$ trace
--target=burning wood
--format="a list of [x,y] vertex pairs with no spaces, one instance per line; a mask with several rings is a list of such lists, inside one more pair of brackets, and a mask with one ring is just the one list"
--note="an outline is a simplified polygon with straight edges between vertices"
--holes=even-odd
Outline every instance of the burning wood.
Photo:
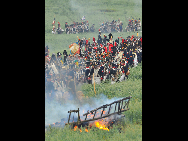
[[[113,102],[109,104],[106,104],[95,109],[90,111],[89,110],[85,113],[83,112],[87,110],[82,110],[84,111],[80,112],[79,107],[78,110],[72,110],[68,111],[69,115],[68,119],[68,123],[65,123],[66,119],[65,118],[61,119],[61,122],[56,122],[52,124],[47,125],[46,128],[50,126],[53,127],[64,127],[64,125],[70,125],[73,131],[79,130],[81,133],[82,131],[80,127],[85,127],[85,132],[89,132],[89,129],[93,127],[100,128],[98,129],[110,131],[108,130],[113,127],[112,126],[112,125],[118,122],[118,116],[120,120],[123,116],[126,116],[121,114],[123,112],[129,110],[129,108],[128,107],[131,96],[118,100]],[[75,117],[74,113],[77,113],[77,116]],[[83,113],[82,114],[80,119],[80,113]],[[85,115],[85,119],[84,117]],[[73,122],[70,122],[71,121]]]
[[95,121],[94,125],[98,128],[101,129],[110,131],[109,130],[106,126],[105,128],[105,124],[100,123],[99,121]]
[[[91,128],[93,126],[103,130],[108,130],[109,132],[109,127],[113,125],[114,124],[116,120],[114,120],[117,114],[118,116],[124,117],[124,115],[122,116],[121,113],[125,111],[129,110],[128,105],[129,105],[129,101],[131,97],[132,96],[126,97],[117,101],[112,102],[112,103],[101,106],[100,107],[90,111],[87,111],[87,113],[84,113],[83,116],[86,116],[84,121],[80,119],[79,111],[79,107],[78,110],[72,110],[68,111],[69,115],[68,123],[65,123],[65,125],[72,125],[72,129],[73,128],[75,132],[76,130],[76,129],[81,127],[86,127],[85,131],[88,132],[87,126]],[[77,122],[69,122],[71,118],[70,119],[71,113],[71,112],[75,112],[79,114],[78,115]],[[112,107],[115,107],[114,112],[110,113],[112,111]],[[116,106],[111,106],[114,104]],[[99,113],[98,110],[99,110],[101,111]],[[80,132],[82,132],[81,130],[80,128]],[[107,110],[104,109],[107,108]],[[109,109],[108,107],[109,105]],[[103,109],[101,110],[99,109]],[[112,120],[111,118],[112,116]],[[106,120],[103,120],[104,119]]]

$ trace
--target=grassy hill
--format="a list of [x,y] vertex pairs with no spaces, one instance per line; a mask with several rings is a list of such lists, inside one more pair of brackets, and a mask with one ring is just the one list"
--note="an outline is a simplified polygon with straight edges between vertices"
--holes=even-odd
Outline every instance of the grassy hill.
[[[68,46],[72,43],[77,41],[77,36],[82,39],[84,37],[88,39],[93,37],[97,38],[98,34],[98,30],[102,22],[116,20],[120,19],[123,23],[123,29],[127,26],[128,22],[129,19],[136,18],[136,19],[140,18],[142,22],[142,1],[140,0],[115,0],[117,1],[109,0],[95,0],[91,1],[83,0],[45,0],[45,45],[48,45],[50,49],[50,54],[55,53],[59,51],[62,53],[64,49],[69,49]],[[65,29],[64,24],[65,26],[65,22],[68,22],[68,24],[72,24],[74,20],[76,22],[81,22],[82,15],[83,17],[84,15],[86,19],[89,23],[89,27],[93,24],[95,24],[95,29],[97,30],[93,33],[70,34],[68,35],[64,33],[62,34],[57,34],[53,35],[51,32],[52,28],[52,22],[54,17],[55,17],[56,23],[56,28],[57,26],[57,22],[60,22],[62,28]],[[136,33],[132,32],[123,32],[121,33],[113,33],[113,40],[117,39],[117,37],[121,37],[125,38],[129,35],[136,35]],[[142,36],[142,32],[139,32],[139,36]]]
[[[59,51],[62,53],[64,49],[69,49],[68,46],[72,43],[77,41],[77,36],[82,39],[84,37],[88,39],[93,37],[97,38],[98,34],[98,30],[99,26],[102,22],[116,20],[120,19],[123,23],[123,30],[127,25],[129,19],[136,18],[136,19],[140,18],[142,22],[142,0],[95,0],[91,1],[83,0],[45,0],[45,45],[48,45],[50,49],[50,55]],[[45,133],[45,140],[65,140],[69,141],[76,140],[117,140],[142,140],[142,64],[140,64],[135,68],[131,68],[129,79],[126,81],[111,85],[106,83],[99,85],[96,84],[95,88],[96,90],[96,96],[102,93],[109,98],[118,97],[125,97],[131,95],[132,97],[129,105],[130,109],[124,113],[126,117],[122,125],[115,127],[111,130],[109,132],[104,130],[95,129],[89,133],[76,131],[72,131],[68,128],[62,129],[52,129]],[[80,22],[83,15],[90,25],[95,24],[96,31],[93,33],[69,34],[52,34],[51,32],[52,26],[52,22],[55,15],[56,22],[56,28],[59,21],[63,30],[65,22],[68,22],[70,25],[73,21]],[[85,96],[91,97],[95,96],[92,85],[84,85],[80,89]],[[133,32],[123,32],[121,33],[113,33],[113,40],[117,39],[117,37],[122,37],[124,38],[130,35],[137,35]],[[118,128],[122,128],[121,132],[120,134]],[[142,36],[142,32],[139,32],[139,36]]]

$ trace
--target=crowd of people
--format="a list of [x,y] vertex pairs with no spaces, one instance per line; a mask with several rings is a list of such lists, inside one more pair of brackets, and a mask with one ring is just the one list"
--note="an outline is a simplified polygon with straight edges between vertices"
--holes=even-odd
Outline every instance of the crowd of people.
[[81,22],[73,22],[73,24],[68,25],[67,21],[66,23],[65,21],[65,29],[64,31],[61,27],[59,22],[58,21],[58,26],[56,29],[55,22],[55,17],[52,23],[52,28],[53,26],[52,30],[52,34],[61,34],[65,31],[67,35],[68,34],[77,34],[83,32],[90,32],[88,31],[93,32],[95,31],[94,25],[96,24],[93,24],[89,29],[89,25],[88,21],[85,21],[85,17],[83,20],[83,17]]
[[116,20],[112,20],[112,22],[108,22],[108,21],[104,23],[104,21],[100,26],[99,31],[101,31],[103,33],[120,32],[123,32],[122,24],[123,26],[122,20],[121,22],[119,18],[118,20],[114,21]]
[[[95,30],[95,24],[91,24],[93,25],[89,28],[89,24],[88,21],[85,21],[85,17],[83,16],[81,20],[81,22],[73,22],[73,24],[68,25],[67,21],[66,23],[65,21],[65,29],[64,31],[61,27],[59,22],[58,21],[58,26],[56,29],[55,22],[55,17],[52,23],[53,28],[52,29],[52,33],[54,34],[59,33],[57,34],[61,34],[65,31],[67,35],[68,34],[76,34],[84,32],[94,32]],[[99,31],[102,33],[120,32],[123,32],[123,22],[119,19],[117,20],[113,20],[110,22],[103,22],[100,26]],[[133,20],[129,20],[128,24],[125,29],[126,32],[137,31],[141,28],[141,24],[140,17],[138,20],[133,18],[131,19]]]
[[129,32],[134,31],[134,32],[139,30],[141,26],[141,23],[140,18],[137,20],[132,18],[132,20],[129,20],[127,27],[125,29],[126,32]]
[[73,22],[73,24],[68,25],[66,21],[65,26],[66,35],[67,34],[77,34],[83,32],[89,32],[90,30],[89,29],[89,25],[88,21],[81,21],[83,22],[78,23],[80,22]]
[[130,68],[135,66],[142,61],[142,37],[136,36],[132,35],[131,37],[129,36],[124,39],[122,37],[118,37],[118,39],[113,40],[113,36],[110,32],[108,39],[105,34],[101,38],[101,31],[99,33],[97,42],[94,37],[91,43],[86,38],[82,39],[78,39],[77,46],[78,44],[79,48],[76,52],[68,54],[66,50],[62,53],[58,52],[57,54],[53,53],[51,57],[49,54],[50,51],[48,46],[45,46],[45,75],[46,85],[45,85],[47,93],[52,93],[52,91],[64,91],[64,88],[70,89],[71,93],[75,93],[75,87],[80,83],[88,83],[88,84],[99,83],[109,81],[113,84],[114,83],[123,81],[127,79],[130,72]]

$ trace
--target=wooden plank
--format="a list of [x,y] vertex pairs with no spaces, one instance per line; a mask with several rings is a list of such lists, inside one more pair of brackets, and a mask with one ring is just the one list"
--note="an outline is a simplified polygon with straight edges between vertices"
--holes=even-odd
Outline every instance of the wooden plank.
[[[80,121],[80,124],[84,122],[92,121],[100,119],[111,116],[111,115],[118,114],[118,112],[114,112],[116,113],[113,113],[106,115],[105,116],[92,119]],[[77,122],[73,122],[69,123],[65,123],[65,125],[69,125],[74,124]],[[120,111],[123,112],[129,110],[129,108],[122,110]]]
[[78,112],[78,110],[72,110],[68,111],[68,113],[73,112]]
[[111,106],[112,104],[117,103],[124,100],[132,98],[132,96],[128,96],[130,97],[126,97],[117,101],[115,101],[109,104],[104,105],[95,109],[90,111],[91,112],[84,113],[83,116],[87,115],[88,114],[92,113],[97,110],[103,108],[107,108],[107,106]]

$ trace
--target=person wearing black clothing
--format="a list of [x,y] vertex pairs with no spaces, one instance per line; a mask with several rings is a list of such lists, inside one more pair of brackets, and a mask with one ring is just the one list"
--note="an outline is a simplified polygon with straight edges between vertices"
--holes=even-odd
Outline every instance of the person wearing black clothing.
[[85,70],[85,77],[87,81],[88,76],[90,72],[90,71],[88,64]]
[[129,66],[127,62],[126,65],[123,66],[124,74],[125,72],[125,78],[126,76],[128,80],[128,75],[126,75],[127,72],[129,68]]
[[138,63],[141,63],[141,56],[140,51],[138,51],[137,56]]
[[106,45],[106,41],[107,35],[106,37],[104,33],[104,36],[103,41],[104,45]]
[[63,53],[64,57],[64,64],[66,61],[66,59],[68,55],[65,49]]
[[124,55],[123,56],[125,57],[127,53],[127,51],[125,47],[124,50],[124,54],[123,52]]
[[102,39],[100,34],[99,33],[97,43],[100,44],[102,43]]
[[57,54],[57,60],[60,60],[58,61],[62,60],[61,54],[62,55],[59,51]]
[[129,60],[129,64],[132,68],[133,62],[133,57],[131,49],[130,51],[130,56]]
[[111,33],[107,36],[109,36],[109,39],[114,37],[112,35]]
[[112,51],[112,56],[115,56],[116,52],[116,47],[114,45],[112,48],[113,53]]
[[129,64],[129,58],[130,56],[128,52],[126,54],[126,59],[128,62]]

